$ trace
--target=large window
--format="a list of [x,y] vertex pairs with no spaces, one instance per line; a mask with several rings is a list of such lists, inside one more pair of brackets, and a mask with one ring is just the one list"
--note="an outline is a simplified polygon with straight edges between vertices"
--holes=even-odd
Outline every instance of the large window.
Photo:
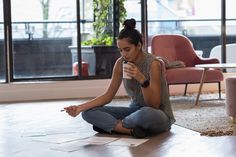
[[[70,0],[65,3],[63,0],[24,0],[22,1],[12,0],[11,5],[12,22],[13,66],[13,80],[32,79],[40,79],[49,78],[47,79],[62,78],[64,79],[69,78],[79,79],[84,78],[107,78],[111,76],[112,71],[115,61],[120,55],[115,42],[116,33],[119,28],[119,21],[124,19],[126,15],[124,5],[124,0],[117,1],[109,0],[79,0],[80,8],[76,8],[77,0]],[[114,13],[114,3],[121,8],[119,16]],[[117,22],[114,22],[115,17]]]
[[[4,24],[3,5],[1,2],[0,19],[1,42],[0,47],[0,80],[3,82],[10,77],[9,81],[36,80],[48,79],[52,80],[91,79],[110,78],[115,61],[120,55],[116,45],[116,38],[121,27],[123,20],[127,18],[135,18],[137,21],[137,29],[141,31],[143,15],[141,13],[143,1],[137,0],[66,0],[66,4],[64,0],[11,0],[11,4],[8,16],[7,20],[11,20],[11,32],[9,50],[10,62],[6,63],[6,57],[4,45]],[[222,0],[210,0],[211,7],[209,12],[209,7],[204,0],[147,0],[148,21],[147,26],[148,34],[147,45],[150,46],[152,36],[158,34],[183,34],[190,38],[197,53],[203,57],[210,57],[213,48],[221,44],[221,18]],[[236,29],[236,16],[234,10],[234,0],[228,0],[226,3],[226,23],[227,43],[235,43]],[[8,77],[6,75],[6,69],[9,69]],[[80,8],[76,7],[79,3]]]

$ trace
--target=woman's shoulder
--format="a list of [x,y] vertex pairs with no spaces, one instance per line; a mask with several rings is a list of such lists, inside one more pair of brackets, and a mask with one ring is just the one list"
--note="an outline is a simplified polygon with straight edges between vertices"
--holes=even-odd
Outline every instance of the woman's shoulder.
[[146,52],[147,53],[144,53],[146,57],[146,59],[150,61],[151,60],[155,60],[156,58],[156,56],[150,53]]
[[152,64],[159,65],[160,65],[160,62],[156,56],[150,53],[145,53],[146,57],[146,62],[149,62],[152,66]]
[[120,57],[115,61],[120,64],[123,63],[124,59],[123,57]]
[[116,61],[114,66],[117,68],[118,66],[120,69],[124,60],[123,57],[119,57]]
[[151,68],[160,69],[161,65],[160,61],[155,59],[151,62]]

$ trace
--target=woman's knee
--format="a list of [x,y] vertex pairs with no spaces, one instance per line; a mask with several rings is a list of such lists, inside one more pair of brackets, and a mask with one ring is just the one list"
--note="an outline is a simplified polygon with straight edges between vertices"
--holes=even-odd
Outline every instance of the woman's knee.
[[92,110],[87,110],[82,112],[81,114],[82,118],[86,121],[90,121],[88,120],[91,119],[94,114],[95,110],[94,112],[94,109],[90,109]]
[[164,127],[164,128],[168,126],[169,124],[169,119],[165,113],[161,110],[156,109],[149,107],[143,107],[138,114],[140,115],[137,117],[140,117],[139,121],[143,123],[143,125],[147,127],[148,125],[148,127],[153,126]]
[[95,107],[97,108],[93,108],[82,112],[81,115],[84,120],[88,122],[90,122],[92,119],[92,121],[96,119],[100,116],[102,115],[100,114],[104,112],[100,112],[104,110],[103,109],[102,107]]
[[151,107],[143,107],[139,110],[138,114],[142,115],[143,116],[151,117],[155,117],[159,114],[161,114],[159,112],[161,111],[156,109],[155,109]]
[[140,108],[140,112],[143,113],[148,113],[154,109],[151,107],[145,107],[147,106]]
[[137,111],[133,113],[125,118],[124,119],[123,121],[125,126],[131,128],[138,126],[140,126],[140,127],[145,125],[146,126],[151,122],[156,121],[155,118],[156,120],[156,115],[151,112],[153,112],[151,108],[149,107],[143,107],[141,108]]

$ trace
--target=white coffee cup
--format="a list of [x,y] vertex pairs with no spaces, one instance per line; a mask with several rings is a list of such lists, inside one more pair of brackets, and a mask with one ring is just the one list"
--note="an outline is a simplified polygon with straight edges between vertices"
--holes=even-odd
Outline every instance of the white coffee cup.
[[131,79],[131,77],[127,75],[128,74],[124,71],[125,67],[131,67],[126,60],[125,62],[124,60],[123,65],[123,78],[126,79]]

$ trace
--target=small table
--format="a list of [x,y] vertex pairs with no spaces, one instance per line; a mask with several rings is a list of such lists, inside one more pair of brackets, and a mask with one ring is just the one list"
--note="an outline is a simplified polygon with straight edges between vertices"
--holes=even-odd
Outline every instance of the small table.
[[206,71],[210,68],[217,68],[221,69],[232,68],[236,68],[236,63],[218,63],[214,64],[199,64],[195,65],[195,67],[204,68],[203,72],[201,77],[200,84],[197,96],[195,103],[195,105],[198,105],[199,98],[201,93],[202,87],[205,80],[206,75]]

